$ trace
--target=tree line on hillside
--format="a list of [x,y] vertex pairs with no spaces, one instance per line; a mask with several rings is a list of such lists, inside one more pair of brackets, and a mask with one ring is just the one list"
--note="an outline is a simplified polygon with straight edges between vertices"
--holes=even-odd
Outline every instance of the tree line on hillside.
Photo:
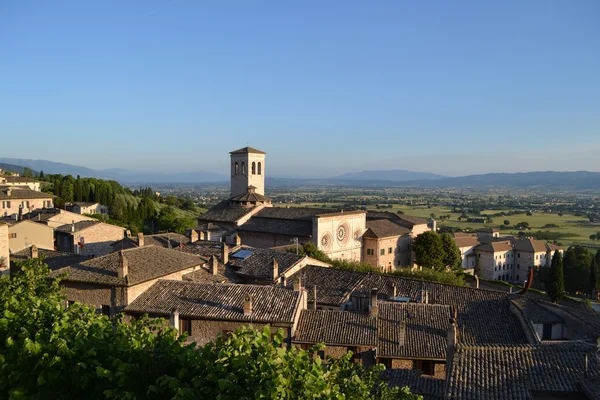
[[27,398],[94,399],[260,399],[330,399],[415,400],[422,397],[411,394],[408,388],[390,388],[380,377],[381,365],[368,369],[352,362],[350,352],[340,359],[321,360],[317,355],[324,346],[318,345],[308,350],[286,347],[282,329],[272,334],[268,327],[259,332],[250,326],[240,328],[231,334],[222,336],[202,347],[186,343],[187,334],[180,335],[162,319],[152,320],[146,316],[126,322],[121,315],[112,319],[97,313],[93,307],[78,304],[68,305],[61,293],[58,279],[48,279],[49,270],[39,258],[22,263],[21,271],[12,278],[0,277],[0,398],[23,399]]
[[[73,177],[73,175],[45,174],[41,170],[38,179],[49,184],[43,186],[43,191],[56,195],[54,202],[56,208],[64,208],[68,202],[86,202],[99,203],[107,206],[109,210],[109,218],[105,221],[129,228],[134,235],[138,232],[151,233],[162,231],[168,231],[184,233],[186,229],[194,226],[196,222],[193,218],[178,216],[177,208],[188,211],[197,212],[197,206],[189,200],[179,199],[173,196],[163,197],[157,196],[151,188],[141,188],[132,190],[122,187],[117,181],[92,178]],[[91,216],[98,219],[105,220],[103,215],[96,214]]]

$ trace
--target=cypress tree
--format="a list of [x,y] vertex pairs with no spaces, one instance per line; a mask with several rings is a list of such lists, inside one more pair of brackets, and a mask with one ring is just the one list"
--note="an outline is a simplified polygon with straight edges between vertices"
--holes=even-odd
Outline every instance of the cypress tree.
[[558,250],[556,250],[552,259],[551,267],[550,276],[548,284],[548,294],[553,302],[558,303],[563,298],[565,294],[563,274],[562,254]]
[[595,257],[594,256],[591,260],[590,269],[590,276],[589,280],[590,292],[590,297],[593,293],[594,289],[598,289],[598,279],[597,275],[598,271],[598,264]]

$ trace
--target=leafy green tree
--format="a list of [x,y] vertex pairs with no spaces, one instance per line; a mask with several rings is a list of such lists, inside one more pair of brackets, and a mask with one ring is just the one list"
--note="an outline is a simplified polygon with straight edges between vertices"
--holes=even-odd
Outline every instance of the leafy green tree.
[[33,178],[33,172],[31,168],[25,167],[24,166],[23,175],[21,176],[28,178]]
[[48,280],[48,269],[39,258],[21,264],[21,272],[12,279],[0,278],[0,398],[22,399],[26,398],[147,399],[239,399],[358,399],[409,400],[421,398],[406,389],[390,388],[378,378],[382,365],[367,370],[352,362],[350,353],[338,360],[329,359],[324,363],[315,354],[323,346],[316,346],[307,351],[295,348],[285,349],[282,329],[272,335],[268,327],[259,332],[250,327],[243,327],[227,337],[221,337],[203,347],[185,343],[186,335],[180,336],[161,319],[151,320],[145,317],[127,322],[120,317],[113,319],[97,314],[95,308],[77,304],[66,306],[56,279]]
[[415,238],[413,242],[413,250],[415,253],[415,260],[416,264],[424,268],[431,268],[439,271],[444,270],[446,265],[444,262],[445,255],[444,246],[440,237],[436,232],[430,231],[426,231]]
[[505,220],[504,219],[503,224],[507,226],[510,225],[510,221],[509,220]]
[[39,179],[43,179],[44,178],[44,174],[43,170],[41,170],[39,175]]
[[564,286],[567,292],[575,294],[575,293],[582,292],[587,293],[589,289],[589,281],[591,260],[595,255],[588,249],[582,246],[577,245],[575,246],[571,246],[565,251],[563,260],[564,272]]
[[462,260],[460,250],[451,234],[447,233],[442,233],[440,236],[443,245],[444,253],[444,258],[443,260],[445,265],[451,268],[461,268]]
[[557,250],[554,254],[552,260],[551,266],[550,277],[547,287],[547,292],[552,301],[556,303],[560,302],[565,295],[565,291],[563,279],[563,263],[562,254]]

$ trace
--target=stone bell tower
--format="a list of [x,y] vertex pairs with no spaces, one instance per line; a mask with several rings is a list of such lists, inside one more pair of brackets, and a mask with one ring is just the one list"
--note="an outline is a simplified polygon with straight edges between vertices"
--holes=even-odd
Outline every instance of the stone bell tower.
[[230,196],[233,197],[247,193],[249,186],[255,186],[254,192],[264,196],[265,157],[266,153],[250,147],[246,147],[241,149],[230,152],[231,164],[231,191]]

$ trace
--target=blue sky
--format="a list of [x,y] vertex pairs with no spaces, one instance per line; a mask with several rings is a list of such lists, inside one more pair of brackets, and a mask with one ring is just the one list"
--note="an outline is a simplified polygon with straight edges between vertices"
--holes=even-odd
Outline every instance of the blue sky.
[[47,159],[98,168],[120,167],[147,170],[180,171],[208,170],[227,173],[228,151],[249,145],[268,152],[269,174],[314,176],[369,169],[409,169],[456,175],[480,172],[600,169],[600,2],[596,0],[529,1],[225,1],[167,0],[87,1],[3,0],[0,9],[0,157]]

